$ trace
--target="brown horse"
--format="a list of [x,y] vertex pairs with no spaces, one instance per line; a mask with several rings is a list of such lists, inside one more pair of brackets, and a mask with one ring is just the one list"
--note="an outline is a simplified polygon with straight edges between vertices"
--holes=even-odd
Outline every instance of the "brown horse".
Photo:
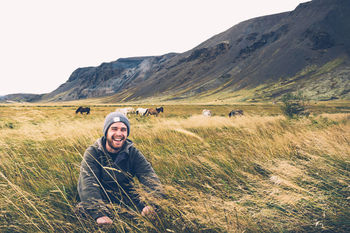
[[158,116],[159,113],[164,111],[163,107],[161,107],[154,109],[155,108],[151,108],[147,109],[146,113],[144,114],[148,116],[149,115],[153,115]]

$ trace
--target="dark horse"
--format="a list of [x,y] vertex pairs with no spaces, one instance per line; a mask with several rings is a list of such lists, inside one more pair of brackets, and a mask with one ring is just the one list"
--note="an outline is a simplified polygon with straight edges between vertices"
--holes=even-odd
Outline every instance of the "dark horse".
[[88,115],[90,112],[90,108],[88,107],[84,107],[80,106],[76,111],[75,114],[76,112],[76,114],[80,112],[82,115],[85,111]]
[[243,115],[243,110],[233,110],[229,113],[229,117],[235,116],[238,115]]
[[151,108],[147,109],[147,110],[145,114],[146,115],[154,115],[158,116],[159,113],[164,111],[163,107],[161,107],[154,109],[155,108]]

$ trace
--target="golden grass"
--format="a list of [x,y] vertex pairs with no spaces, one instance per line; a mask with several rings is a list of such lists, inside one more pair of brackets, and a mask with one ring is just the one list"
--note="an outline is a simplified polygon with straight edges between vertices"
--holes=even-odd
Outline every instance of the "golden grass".
[[[142,117],[130,116],[131,126],[131,138],[153,165],[161,180],[168,198],[163,200],[156,200],[160,207],[159,218],[150,221],[139,216],[137,222],[121,218],[109,229],[98,228],[94,222],[77,216],[73,211],[77,200],[76,184],[82,155],[85,149],[101,135],[104,117],[111,111],[115,110],[116,106],[95,106],[91,115],[75,115],[75,106],[10,106],[0,107],[0,232],[99,232],[103,231],[134,232],[293,232],[345,231],[349,225],[349,217],[350,175],[348,170],[350,161],[350,118],[348,113],[326,113],[296,120],[289,120],[277,114],[274,106],[266,107],[262,115],[260,108],[266,105],[252,106],[243,106],[247,113],[242,117],[228,118],[225,112],[238,106],[166,106],[165,112],[158,117]],[[213,117],[204,117],[199,114],[203,108],[211,108],[215,113]]]

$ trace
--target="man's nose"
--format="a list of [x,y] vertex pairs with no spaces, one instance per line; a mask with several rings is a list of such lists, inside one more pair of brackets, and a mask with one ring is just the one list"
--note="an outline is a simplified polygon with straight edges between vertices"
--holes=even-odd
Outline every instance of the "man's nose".
[[116,131],[117,136],[118,135],[122,135],[123,133],[123,131],[119,129],[117,130]]
[[121,134],[121,130],[116,130],[117,135],[118,134]]

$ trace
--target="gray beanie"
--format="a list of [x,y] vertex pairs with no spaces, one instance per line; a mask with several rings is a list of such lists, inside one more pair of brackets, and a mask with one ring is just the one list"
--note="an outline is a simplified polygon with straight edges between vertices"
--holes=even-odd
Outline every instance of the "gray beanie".
[[112,112],[106,116],[104,124],[103,131],[104,136],[108,135],[107,134],[108,128],[109,130],[110,125],[116,122],[120,122],[124,123],[127,127],[127,136],[129,136],[130,130],[130,124],[128,118],[123,114],[119,112]]

